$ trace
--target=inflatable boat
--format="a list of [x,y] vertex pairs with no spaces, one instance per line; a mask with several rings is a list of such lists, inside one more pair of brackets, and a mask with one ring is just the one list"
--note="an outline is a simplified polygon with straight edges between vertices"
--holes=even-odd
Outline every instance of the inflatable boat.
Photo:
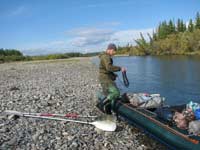
[[[113,111],[118,115],[126,120],[131,124],[143,129],[145,131],[167,146],[171,149],[186,150],[200,150],[200,136],[189,136],[187,130],[183,130],[176,127],[177,126],[172,124],[170,125],[158,117],[154,111],[156,110],[154,109],[148,109],[136,107],[130,104],[131,103],[124,102],[118,99],[113,107]],[[180,108],[178,106],[170,107],[174,109]]]

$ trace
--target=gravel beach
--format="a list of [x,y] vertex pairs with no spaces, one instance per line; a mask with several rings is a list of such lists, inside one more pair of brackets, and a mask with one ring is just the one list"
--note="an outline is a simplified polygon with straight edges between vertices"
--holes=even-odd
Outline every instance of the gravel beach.
[[[98,82],[98,69],[90,60],[90,58],[77,58],[75,59],[44,61],[22,62],[0,64],[0,112],[7,110],[14,110],[23,112],[54,113],[64,114],[69,113],[77,113],[83,115],[101,115],[95,106],[96,94],[101,88]],[[136,128],[122,121],[117,122],[118,127],[116,132],[106,132],[98,130],[93,126],[69,122],[56,121],[22,117],[18,118],[12,117],[13,116],[0,115],[0,149],[3,150],[56,150],[78,149],[93,150],[121,149],[126,150],[144,150],[149,149],[156,150],[167,149],[164,146],[153,140]]]

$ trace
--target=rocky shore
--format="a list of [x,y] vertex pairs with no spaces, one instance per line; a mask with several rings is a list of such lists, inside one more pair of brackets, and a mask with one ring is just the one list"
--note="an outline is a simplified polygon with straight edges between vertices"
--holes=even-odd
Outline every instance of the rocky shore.
[[[97,79],[98,73],[97,67],[91,63],[90,58],[80,58],[76,59],[59,60],[49,61],[21,62],[0,64],[0,112],[7,110],[13,110],[25,112],[52,113],[57,113],[61,114],[70,113],[77,113],[83,115],[100,115],[98,110],[95,108],[96,92],[100,90],[100,86]],[[105,132],[94,129],[94,126],[74,123],[70,122],[63,122],[22,117],[17,118],[0,114],[0,149],[3,150],[55,150],[80,149],[91,150],[93,149],[98,150],[117,149],[129,150],[127,149],[136,150],[150,149],[155,150],[166,149],[165,147],[145,135],[144,133],[122,121],[117,122],[118,127],[116,132]]]

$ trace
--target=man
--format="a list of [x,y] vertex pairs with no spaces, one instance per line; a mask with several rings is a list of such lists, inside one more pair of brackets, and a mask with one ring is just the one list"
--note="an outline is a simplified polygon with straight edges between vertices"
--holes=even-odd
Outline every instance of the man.
[[99,56],[100,60],[99,69],[99,80],[103,90],[103,94],[107,97],[101,102],[103,108],[102,108],[105,113],[110,113],[112,105],[116,99],[120,96],[120,92],[116,85],[115,81],[117,76],[114,72],[121,71],[123,72],[127,70],[123,67],[115,66],[113,64],[112,56],[115,54],[117,49],[115,44],[111,43],[110,43],[107,48],[105,53],[104,53]]

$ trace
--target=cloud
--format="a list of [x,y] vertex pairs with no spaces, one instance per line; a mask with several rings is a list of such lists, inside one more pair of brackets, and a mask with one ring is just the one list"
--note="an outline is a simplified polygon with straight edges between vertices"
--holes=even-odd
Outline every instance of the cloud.
[[[106,2],[101,3],[103,2],[97,3],[93,3],[82,6],[80,7],[91,8],[106,7],[116,6],[131,5],[137,5],[137,2],[136,1],[128,0],[123,0],[125,1],[120,1],[116,2],[108,1],[105,3]],[[151,3],[147,1],[142,2],[143,5],[150,5]]]
[[98,27],[104,27],[104,28],[108,26],[114,28],[112,27],[118,26],[122,23],[120,22],[115,21],[111,22],[104,22],[99,24]]
[[8,13],[8,16],[15,16],[23,14],[26,10],[26,7],[24,6],[20,6],[16,8]]
[[44,55],[48,54],[63,53],[66,51],[67,43],[67,42],[63,40],[64,41],[60,40],[56,40],[58,41],[53,41],[42,43],[34,43],[30,45],[28,45],[23,48],[18,48],[21,49],[22,49],[23,54],[26,55]]
[[43,43],[35,44],[32,45],[37,45],[37,47],[33,47],[25,50],[22,52],[27,55],[34,55],[43,54],[41,55],[52,53],[56,53],[77,52],[92,52],[101,51],[105,49],[108,43],[114,43],[120,46],[123,46],[127,44],[135,45],[135,41],[133,40],[140,38],[140,33],[142,33],[145,39],[148,39],[147,33],[152,34],[153,30],[153,28],[135,30],[137,29],[122,30],[118,30],[118,31],[110,29],[94,28],[77,28],[79,29],[74,29],[66,32],[67,34],[70,38],[67,40],[63,40],[51,41],[47,43]]
[[106,29],[90,28],[81,28],[77,29],[74,29],[70,31],[66,32],[70,35],[74,37],[68,42],[71,44],[76,47],[80,47],[92,45],[97,45],[102,43],[110,39],[111,37],[111,35],[113,35],[115,31],[110,29]]
[[185,22],[187,29],[189,25],[189,21],[186,21],[186,24]]
[[54,50],[41,48],[32,48],[30,49],[26,49],[22,50],[23,55],[35,56],[38,55],[45,55],[55,53]]
[[148,40],[148,36],[147,34],[148,32],[151,36],[153,32],[153,28],[148,28],[150,29],[141,29],[137,30],[133,29],[128,30],[124,30],[116,32],[112,35],[110,41],[112,41],[120,45],[127,45],[125,44],[129,43],[134,45],[135,43],[134,39],[135,40],[140,38],[140,33],[142,33],[144,37],[144,38]]
[[129,43],[135,44],[134,40],[140,38],[140,33],[142,33],[146,39],[148,38],[147,33],[152,34],[153,30],[152,28],[147,29],[133,30],[135,29],[129,30],[123,30],[117,31],[105,29],[94,29],[96,28],[91,29],[87,28],[89,29],[79,29],[71,31],[68,33],[72,32],[75,37],[72,40],[71,38],[70,44],[72,44],[74,46],[80,47],[96,45],[105,44],[111,42],[118,43],[116,44],[123,45]]
[[113,31],[110,29],[106,29],[92,28],[76,28],[78,29],[73,29],[66,32],[66,33],[71,35],[74,36],[92,36],[96,35],[94,36],[98,35],[111,34]]

